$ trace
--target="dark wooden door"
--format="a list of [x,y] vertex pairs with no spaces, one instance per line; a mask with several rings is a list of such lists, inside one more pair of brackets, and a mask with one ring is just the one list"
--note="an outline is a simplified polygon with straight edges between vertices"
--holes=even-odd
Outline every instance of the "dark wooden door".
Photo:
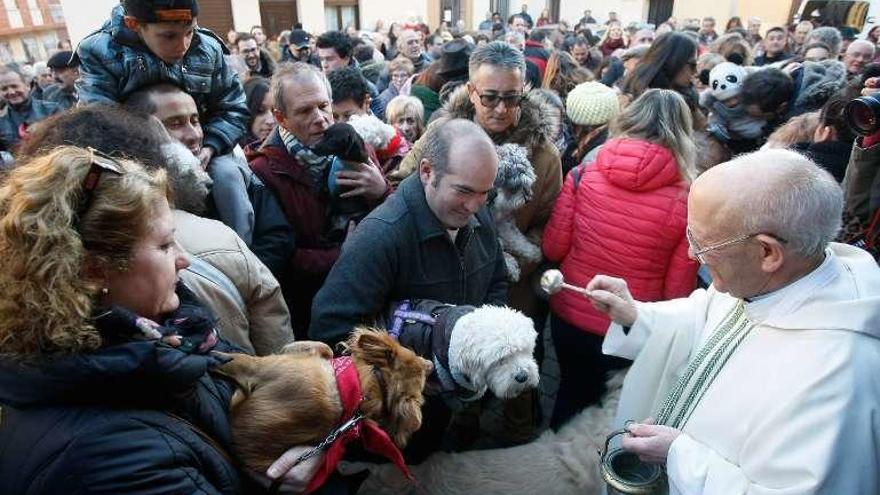
[[233,19],[231,5],[231,0],[200,0],[199,6],[198,24],[213,31],[225,40],[225,34],[231,29],[233,29]]
[[652,23],[656,26],[666,21],[671,17],[673,9],[674,0],[650,0],[647,22]]
[[290,30],[297,20],[296,0],[259,0],[260,8],[261,20],[264,31],[269,39],[273,39],[284,30]]

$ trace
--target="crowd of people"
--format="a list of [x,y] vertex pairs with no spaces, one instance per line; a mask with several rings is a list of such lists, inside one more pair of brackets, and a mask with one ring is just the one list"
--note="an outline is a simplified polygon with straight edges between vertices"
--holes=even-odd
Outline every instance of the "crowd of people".
[[[589,9],[575,24],[541,15],[488,13],[475,31],[411,21],[317,33],[296,25],[270,40],[261,26],[221,37],[199,26],[197,0],[125,0],[73,51],[60,51],[31,68],[0,66],[0,142],[4,148],[0,187],[0,289],[0,484],[11,493],[239,493],[267,488],[270,478],[282,478],[290,490],[303,490],[315,464],[292,465],[302,446],[295,446],[266,473],[241,473],[233,460],[227,412],[234,385],[208,371],[222,361],[212,350],[273,354],[294,340],[344,341],[358,325],[376,325],[399,301],[429,299],[452,305],[508,305],[532,319],[539,338],[535,358],[542,363],[544,332],[550,332],[561,375],[554,409],[542,412],[540,389],[504,401],[498,446],[520,445],[536,438],[545,413],[556,431],[589,405],[601,405],[609,372],[632,366],[620,407],[636,415],[623,445],[646,461],[665,464],[672,493],[877,493],[880,458],[880,386],[873,371],[880,362],[880,128],[852,129],[848,103],[880,93],[880,25],[860,33],[811,20],[765,27],[759,18],[731,18],[722,33],[713,18],[669,20],[657,26],[619,19],[615,12],[599,23]],[[415,464],[435,452],[469,450],[480,435],[480,400],[452,408],[446,398],[427,396],[423,426],[404,453]],[[548,297],[540,288],[541,273],[556,266],[575,288]],[[504,219],[502,180],[524,188],[526,200]],[[351,493],[358,478],[334,475],[320,493]],[[503,221],[522,234],[518,245],[498,237]],[[514,163],[504,148],[514,147],[527,163]]]

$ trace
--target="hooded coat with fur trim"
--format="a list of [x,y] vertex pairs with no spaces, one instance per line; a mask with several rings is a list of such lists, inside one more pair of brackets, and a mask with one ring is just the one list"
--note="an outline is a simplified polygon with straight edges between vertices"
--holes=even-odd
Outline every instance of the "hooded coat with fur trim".
[[[540,99],[531,97],[527,94],[521,105],[520,118],[513,128],[504,133],[490,136],[496,145],[511,143],[522,145],[527,151],[536,175],[532,199],[516,211],[514,216],[517,227],[528,237],[537,243],[549,218],[562,186],[562,177],[560,157],[553,143],[560,122],[558,113]],[[437,111],[425,134],[432,132],[436,127],[451,119],[462,118],[475,121],[475,111],[465,85],[453,93],[441,109]],[[522,272],[519,283],[511,288],[510,305],[530,315],[532,291],[529,285],[529,276],[537,264],[521,264]],[[396,182],[415,172],[422,158],[425,139],[424,135],[413,147],[395,173],[389,175],[389,181]]]
[[[626,279],[635,300],[654,301],[687,296],[695,287],[698,264],[688,258],[688,243],[686,237],[688,185],[681,177],[675,157],[669,149],[646,141],[627,138],[617,138],[605,142],[594,165],[582,167],[578,185],[574,185],[575,175],[570,173],[543,236],[543,252],[548,260],[561,262],[561,270],[567,282],[583,288],[598,273]],[[604,335],[610,320],[594,308],[589,300],[572,291],[562,291],[550,297],[552,312],[567,322],[591,333]]]
[[791,74],[794,81],[795,91],[790,104],[790,112],[786,119],[805,113],[820,109],[830,98],[837,93],[846,85],[847,77],[846,67],[842,62],[835,60],[825,60],[817,62],[805,61],[802,66]]

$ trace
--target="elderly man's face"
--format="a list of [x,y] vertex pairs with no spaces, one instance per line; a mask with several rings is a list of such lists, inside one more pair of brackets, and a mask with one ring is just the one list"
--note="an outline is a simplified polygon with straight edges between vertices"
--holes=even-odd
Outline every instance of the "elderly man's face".
[[307,146],[312,146],[322,139],[325,131],[333,122],[331,99],[326,86],[315,75],[304,75],[287,81],[283,86],[284,94],[285,110],[274,109],[273,114],[278,124],[292,134],[303,144]]
[[50,69],[47,69],[46,72],[37,75],[37,82],[40,87],[44,89],[50,85],[55,83],[55,78],[53,74]]
[[11,105],[19,105],[27,101],[30,94],[30,89],[24,83],[18,74],[10,71],[4,74],[0,75],[0,97]]
[[421,33],[416,33],[418,32],[407,30],[401,36],[399,42],[399,48],[402,54],[414,61],[419,59],[423,52]]
[[467,85],[470,100],[475,108],[475,115],[477,123],[490,134],[498,134],[506,131],[515,125],[518,120],[520,112],[520,102],[523,93],[524,75],[519,69],[509,70],[502,70],[494,66],[483,64],[476,72]]
[[459,229],[465,227],[469,221],[485,204],[488,198],[488,193],[493,189],[497,166],[497,156],[491,146],[484,143],[475,143],[474,138],[464,138],[460,143],[450,148],[448,159],[448,169],[442,174],[438,174],[428,161],[424,160],[420,165],[419,174],[425,190],[426,203],[446,229]]
[[758,20],[750,20],[748,24],[748,32],[751,34],[759,34],[759,33],[761,26],[761,22]]
[[874,48],[872,44],[862,39],[851,44],[846,51],[843,60],[849,74],[860,74],[868,63],[870,63],[874,56]]

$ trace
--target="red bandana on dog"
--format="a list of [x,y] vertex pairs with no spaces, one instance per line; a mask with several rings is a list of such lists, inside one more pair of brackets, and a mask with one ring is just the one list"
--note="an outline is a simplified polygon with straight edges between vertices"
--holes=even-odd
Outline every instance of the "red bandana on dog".
[[[306,489],[306,494],[311,493],[322,486],[344,456],[346,445],[359,438],[367,451],[383,456],[393,462],[409,480],[414,479],[407,467],[402,454],[385,431],[380,428],[373,420],[364,419],[340,436],[325,452],[323,463],[318,470]],[[344,356],[332,360],[338,390],[343,408],[343,412],[340,424],[346,422],[354,416],[363,397],[357,370],[349,356]]]

